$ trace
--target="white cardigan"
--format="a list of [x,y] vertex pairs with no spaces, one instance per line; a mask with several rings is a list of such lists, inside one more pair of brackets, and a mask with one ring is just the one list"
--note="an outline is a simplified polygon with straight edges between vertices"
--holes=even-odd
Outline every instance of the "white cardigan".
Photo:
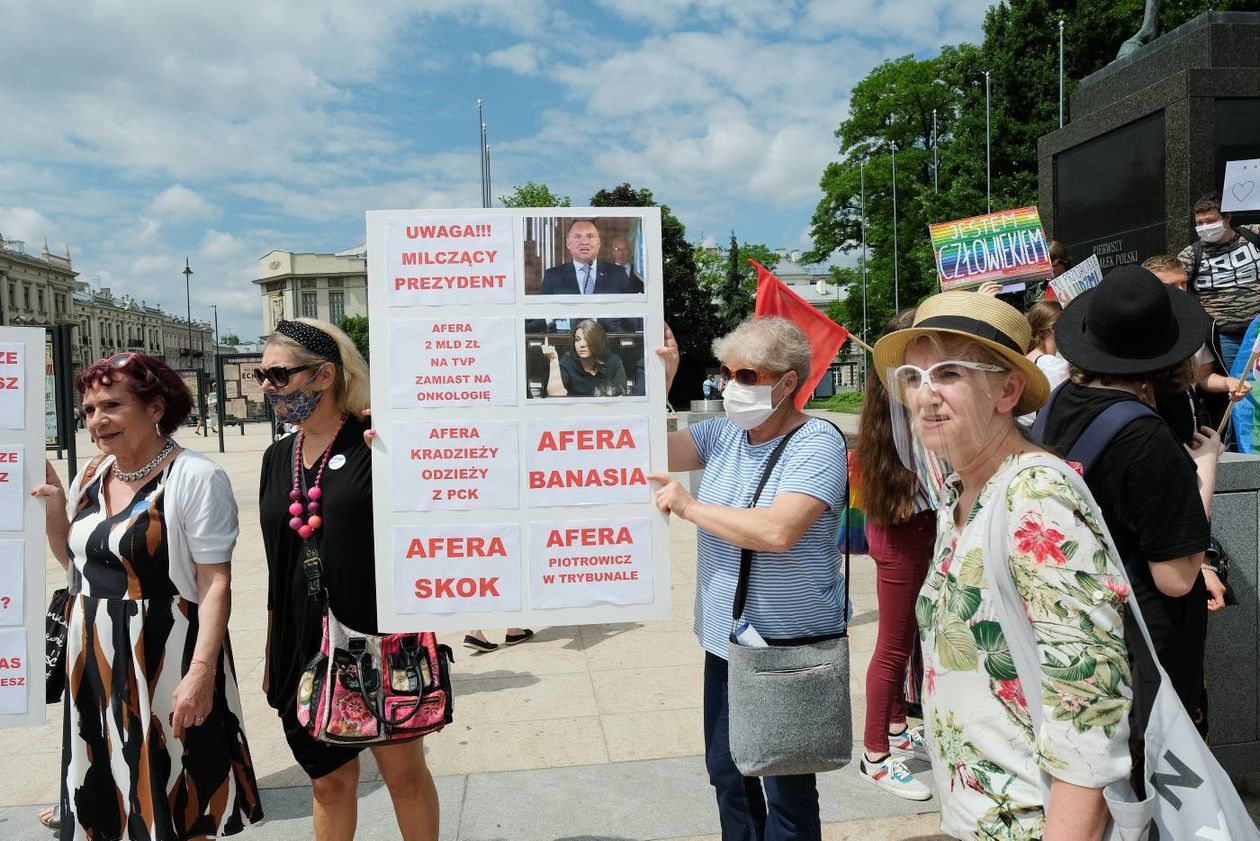
[[[193,603],[199,602],[195,564],[221,564],[230,562],[239,532],[237,504],[226,472],[208,457],[190,450],[181,450],[169,466],[165,484],[164,498],[166,535],[171,579],[182,597]],[[67,512],[72,528],[80,497],[85,488],[80,487],[86,464],[74,478],[67,494]],[[102,459],[89,485],[99,482],[111,467],[115,458],[111,455]]]

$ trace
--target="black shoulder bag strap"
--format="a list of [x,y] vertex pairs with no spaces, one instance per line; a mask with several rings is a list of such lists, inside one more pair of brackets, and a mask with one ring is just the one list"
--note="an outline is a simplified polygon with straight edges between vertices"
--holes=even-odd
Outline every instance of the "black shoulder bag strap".
[[1196,239],[1193,248],[1191,265],[1187,273],[1188,289],[1192,292],[1197,292],[1197,280],[1200,270],[1200,264],[1203,258],[1203,246],[1201,240]]
[[[749,588],[753,550],[741,546],[741,567],[732,612],[732,622],[738,621],[744,612]],[[748,508],[756,508],[761,493],[789,441],[805,424],[803,424],[785,434],[768,459],[760,480]],[[845,581],[845,602],[842,608],[845,618],[845,624],[847,628],[849,605],[849,553],[846,542],[844,571]],[[848,500],[848,483],[846,477],[846,486],[844,502],[847,506]],[[826,421],[832,425],[839,433],[839,428],[833,423]]]

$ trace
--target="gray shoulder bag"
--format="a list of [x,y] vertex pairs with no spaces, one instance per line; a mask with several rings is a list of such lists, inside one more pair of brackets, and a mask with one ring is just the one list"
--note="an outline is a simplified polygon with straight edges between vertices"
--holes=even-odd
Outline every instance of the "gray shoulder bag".
[[[850,763],[853,743],[849,689],[849,659],[847,630],[829,637],[800,640],[769,640],[769,648],[742,646],[732,637],[728,653],[728,701],[730,753],[738,770],[746,776],[772,776],[816,773],[838,769]],[[745,547],[741,554],[741,571],[732,613],[734,623],[742,617],[747,597],[753,552]],[[791,437],[797,430],[787,433],[770,456],[749,507],[756,507],[760,494]],[[847,618],[849,601],[849,555],[845,553],[845,601],[841,611]]]
[[[1130,651],[1144,645],[1161,678],[1145,733],[1145,799],[1137,799],[1127,778],[1104,787],[1104,796],[1112,821],[1104,835],[1105,841],[1137,841],[1163,839],[1231,839],[1235,841],[1260,841],[1260,834],[1228,777],[1197,732],[1158,660],[1131,585],[1126,604],[1141,632],[1141,638],[1125,640]],[[1083,499],[1097,511],[1096,502],[1082,478],[1058,460],[1048,456],[1024,459],[1007,468],[986,511],[985,536],[985,573],[997,613],[1027,699],[1035,733],[1042,725],[1040,660],[1035,635],[1009,570],[1005,498],[1016,473],[1033,466],[1047,467],[1061,474]],[[1104,522],[1103,530],[1115,577],[1129,584],[1126,571]],[[1045,803],[1049,803],[1050,776],[1042,773],[1041,784]]]

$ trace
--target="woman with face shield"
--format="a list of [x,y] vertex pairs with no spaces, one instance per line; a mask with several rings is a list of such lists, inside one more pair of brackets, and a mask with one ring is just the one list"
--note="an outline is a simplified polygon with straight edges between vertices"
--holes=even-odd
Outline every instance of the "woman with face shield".
[[[816,775],[743,777],[732,760],[728,742],[727,657],[732,631],[732,612],[744,547],[755,552],[741,628],[772,645],[840,637],[846,631],[845,588],[837,542],[841,516],[846,506],[847,466],[844,439],[830,423],[803,415],[794,400],[811,367],[811,344],[794,324],[782,318],[758,318],[747,321],[714,343],[714,353],[721,362],[726,417],[707,420],[670,434],[668,444],[670,471],[705,470],[697,496],[666,474],[655,474],[657,507],[697,525],[697,579],[694,628],[705,654],[704,709],[706,764],[716,795],[723,839],[780,841],[821,838]],[[665,346],[657,350],[665,363],[668,384],[678,369],[678,348],[667,329]],[[790,435],[753,508],[749,508],[772,452]]]
[[[947,482],[938,512],[935,554],[915,607],[923,651],[925,736],[942,807],[942,831],[963,839],[1099,839],[1109,819],[1102,788],[1130,774],[1126,719],[1131,696],[1122,619],[1127,586],[1092,500],[1067,479],[1071,468],[1027,441],[1013,419],[1042,405],[1049,394],[1045,375],[1025,355],[1031,343],[1030,326],[1016,309],[987,295],[946,291],[921,304],[911,328],[886,334],[874,347],[874,362],[888,389],[898,445],[910,466],[914,441],[948,461],[956,472]],[[1034,637],[1040,686],[1021,683],[1012,654],[1011,633]],[[1009,576],[1023,604],[1014,621],[1028,620],[1032,628],[1013,626],[998,592],[989,588],[989,574]]]

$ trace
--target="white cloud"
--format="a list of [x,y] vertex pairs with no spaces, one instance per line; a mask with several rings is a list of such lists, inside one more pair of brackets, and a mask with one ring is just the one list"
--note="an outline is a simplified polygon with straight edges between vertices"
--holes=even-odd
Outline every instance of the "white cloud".
[[26,242],[28,251],[32,251],[32,245],[37,239],[41,242],[53,228],[52,223],[42,214],[36,210],[26,207],[0,207],[0,233],[6,240],[17,240]]
[[198,193],[180,184],[175,184],[157,195],[150,204],[149,212],[162,219],[178,223],[220,218],[221,211]]
[[521,75],[531,76],[538,73],[541,54],[541,49],[539,45],[528,42],[516,44],[511,47],[491,52],[483,58],[486,65],[506,69]]

